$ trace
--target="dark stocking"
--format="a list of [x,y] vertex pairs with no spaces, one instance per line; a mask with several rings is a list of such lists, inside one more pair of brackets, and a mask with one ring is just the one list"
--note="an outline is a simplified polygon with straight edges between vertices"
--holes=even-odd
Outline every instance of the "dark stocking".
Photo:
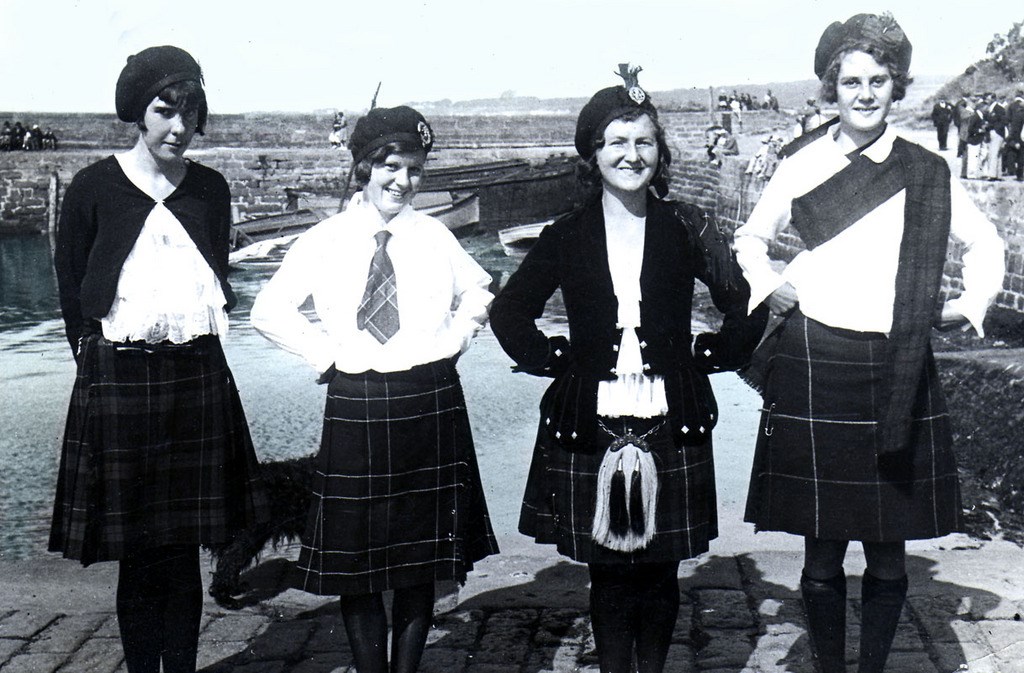
[[637,572],[641,573],[642,591],[642,602],[636,618],[637,669],[639,673],[660,673],[664,668],[679,610],[678,563],[667,563],[636,566]]
[[165,673],[191,673],[195,672],[203,598],[198,546],[183,545],[159,547],[130,554],[120,562],[117,595],[117,613],[128,673],[159,673],[161,657]]
[[429,630],[432,624],[435,589],[434,582],[401,589],[396,589],[394,593],[393,610],[391,673],[415,673],[419,666]]
[[340,596],[341,610],[350,646],[352,650],[356,669],[361,673],[387,673],[387,619],[381,593]]
[[883,580],[865,572],[862,583],[861,653],[860,651],[859,673],[879,673],[883,671],[898,624],[908,589],[908,581],[905,575],[898,579]]
[[845,673],[846,617],[846,578],[842,572],[831,578],[824,580],[810,578],[805,571],[800,582],[802,596],[807,617],[808,631],[812,651],[819,663],[822,673]]
[[634,643],[636,648],[638,670],[642,673],[659,673],[664,667],[679,608],[679,595],[677,579],[677,562],[652,564],[590,564],[591,585],[590,602],[592,623],[600,666],[601,673],[625,673],[632,670]]
[[591,582],[590,599],[591,620],[601,673],[628,673],[632,668],[634,633],[637,602],[629,575],[629,566],[614,564],[589,564]]

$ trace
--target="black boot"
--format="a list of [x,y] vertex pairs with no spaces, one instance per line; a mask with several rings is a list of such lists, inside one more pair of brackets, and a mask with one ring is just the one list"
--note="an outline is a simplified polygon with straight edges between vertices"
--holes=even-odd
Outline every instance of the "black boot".
[[846,577],[841,571],[837,576],[824,580],[815,580],[804,574],[801,579],[800,586],[808,624],[808,633],[812,651],[818,663],[822,673],[845,673],[846,617]]
[[906,576],[896,580],[882,580],[865,572],[862,582],[862,598],[859,673],[882,673],[893,641],[907,593],[908,581]]

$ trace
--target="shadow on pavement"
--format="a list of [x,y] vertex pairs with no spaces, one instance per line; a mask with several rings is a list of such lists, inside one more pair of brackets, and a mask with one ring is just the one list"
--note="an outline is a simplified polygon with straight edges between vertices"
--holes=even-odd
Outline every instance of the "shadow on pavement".
[[[585,565],[559,561],[533,574],[520,573],[505,586],[471,596],[454,610],[437,615],[420,670],[427,672],[457,673],[471,666],[533,673],[598,669],[586,604],[588,573]],[[814,673],[799,592],[785,585],[768,581],[756,555],[743,554],[735,557],[708,556],[680,567],[681,608],[669,656],[669,670],[713,670],[717,673],[765,672]],[[999,595],[934,579],[937,563],[924,557],[908,556],[912,592],[889,657],[891,670],[954,671],[968,664],[962,643],[979,629],[976,623],[1001,604]],[[342,673],[350,670],[351,656],[336,601],[325,599],[324,605],[289,618],[276,615],[264,631],[244,642],[209,643],[205,632],[201,648],[225,647],[225,656],[201,669],[205,673],[218,673],[241,670],[306,673]],[[249,571],[245,577],[251,588],[245,599],[255,606],[260,598],[280,594],[287,561],[277,558],[266,563],[272,567]],[[849,577],[848,632],[848,662],[854,666],[859,648],[860,577]]]

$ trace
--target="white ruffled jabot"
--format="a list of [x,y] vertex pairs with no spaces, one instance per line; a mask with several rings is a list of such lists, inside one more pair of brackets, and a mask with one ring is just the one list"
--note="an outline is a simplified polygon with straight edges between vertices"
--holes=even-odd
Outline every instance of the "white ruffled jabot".
[[104,337],[115,342],[132,341],[185,343],[205,334],[225,335],[228,328],[224,293],[217,277],[179,221],[162,202],[158,201],[144,223],[142,230],[121,270],[115,298],[108,315],[101,320]]

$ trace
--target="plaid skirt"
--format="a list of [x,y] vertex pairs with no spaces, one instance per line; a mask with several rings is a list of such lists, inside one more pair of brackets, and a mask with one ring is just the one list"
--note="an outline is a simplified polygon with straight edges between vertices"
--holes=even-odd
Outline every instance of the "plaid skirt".
[[[598,473],[606,450],[589,453],[567,451],[549,439],[549,433],[540,427],[530,468],[519,520],[519,531],[543,544],[555,544],[560,553],[576,561],[590,563],[661,563],[691,558],[708,551],[710,540],[718,537],[717,504],[711,439],[698,446],[675,446],[665,419],[602,419],[602,423],[613,432],[623,435],[629,427],[638,436],[660,425],[646,440],[655,459],[659,484],[656,511],[656,532],[648,547],[631,553],[615,551],[592,542],[592,531],[598,487]],[[602,431],[605,446],[612,444],[613,437]]]
[[962,529],[960,489],[947,409],[930,351],[913,410],[910,450],[877,457],[879,405],[888,384],[886,362],[888,340],[883,334],[855,332],[828,327],[796,312],[783,324],[778,349],[769,368],[745,517],[760,530],[780,531],[832,540],[893,541],[938,537]]
[[463,581],[475,562],[498,551],[486,506],[461,384],[453,362],[439,361],[392,373],[335,374],[328,387],[323,433],[313,484],[313,498],[297,566],[297,587],[318,595],[366,594],[443,580]]
[[49,544],[49,549],[86,564],[99,561],[118,560],[139,549],[174,544],[219,545],[229,541],[236,531],[269,518],[251,438],[236,387],[217,337],[202,337],[186,345],[145,347],[112,343],[97,333],[84,337],[64,435]]

